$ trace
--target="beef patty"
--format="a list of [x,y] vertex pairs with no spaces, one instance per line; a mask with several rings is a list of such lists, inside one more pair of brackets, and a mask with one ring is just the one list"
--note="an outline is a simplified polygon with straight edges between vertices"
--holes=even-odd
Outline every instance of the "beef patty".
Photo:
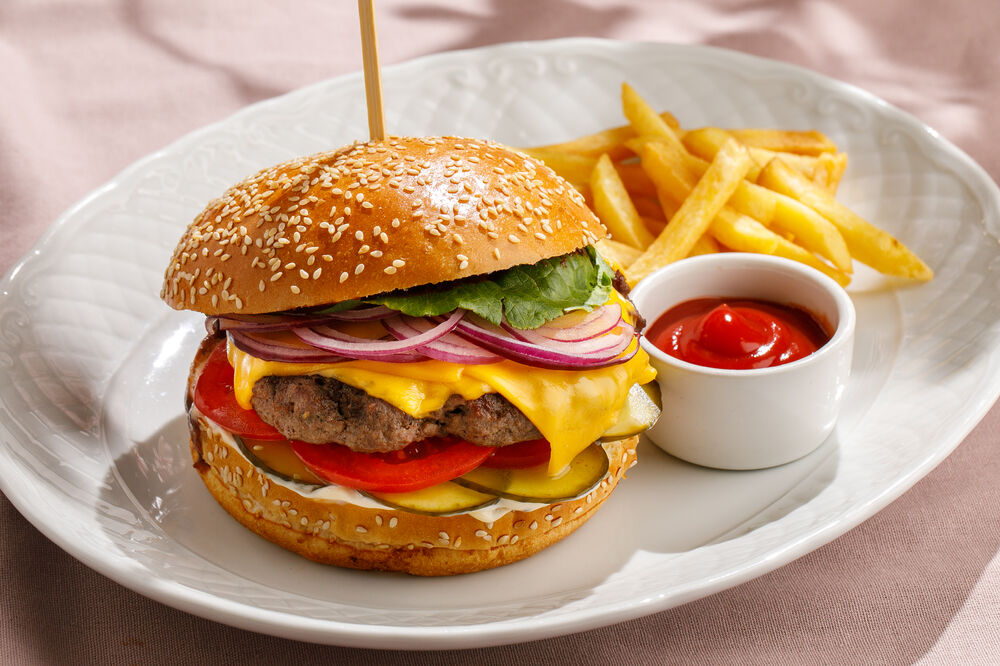
[[504,397],[495,393],[487,393],[472,401],[453,394],[440,409],[421,419],[414,418],[389,403],[335,379],[316,375],[301,376],[268,376],[256,381],[253,390],[252,405],[261,418],[288,438],[314,443],[340,443],[358,452],[379,452],[399,450],[413,442],[434,436],[454,436],[483,446],[500,446],[542,437],[534,425]]

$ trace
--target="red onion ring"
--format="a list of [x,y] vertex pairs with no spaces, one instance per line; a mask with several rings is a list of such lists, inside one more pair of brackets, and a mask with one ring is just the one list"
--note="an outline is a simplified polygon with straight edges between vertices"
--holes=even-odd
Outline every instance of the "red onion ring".
[[243,315],[237,317],[233,315],[218,316],[218,330],[227,331],[241,331],[261,333],[288,330],[297,327],[320,325],[331,321],[330,316],[278,315],[265,315],[253,316],[254,320],[248,318],[252,316]]
[[306,348],[284,344],[273,340],[260,338],[252,333],[241,331],[228,331],[227,335],[230,342],[240,350],[262,360],[295,363],[334,363],[351,360],[343,356],[336,355],[311,347]]
[[[476,365],[493,363],[502,361],[503,357],[488,351],[456,335],[452,332],[420,347],[419,351],[429,357],[443,361],[468,365]],[[383,326],[394,336],[398,339],[408,339],[427,331],[434,327],[434,323],[426,319],[401,315],[383,320]]]
[[[622,319],[622,309],[620,304],[614,303],[599,307],[587,314],[582,321],[574,325],[568,326],[559,326],[560,317],[533,330],[541,335],[554,340],[573,342],[588,340],[604,334],[615,328]],[[511,331],[514,335],[518,335],[520,331],[516,330]]]
[[211,318],[219,324],[212,322],[211,326],[217,326],[216,330],[231,331],[229,330],[260,332],[278,331],[304,327],[314,327],[340,321],[363,322],[380,320],[395,315],[396,312],[384,306],[374,306],[334,313],[306,312],[296,313],[251,315],[231,314]]
[[634,340],[634,330],[631,326],[623,327],[620,333],[612,334],[611,346],[599,351],[580,353],[574,351],[576,345],[572,343],[551,342],[545,345],[531,343],[511,337],[501,330],[492,330],[463,319],[456,325],[456,334],[473,341],[511,360],[538,367],[565,369],[580,368],[594,368],[621,363],[631,357],[620,358],[620,354],[625,351]]
[[428,331],[407,339],[387,341],[365,339],[347,334],[327,326],[320,326],[312,328],[295,328],[291,331],[304,342],[312,346],[334,353],[361,359],[378,360],[392,360],[392,356],[401,353],[416,351],[420,347],[437,339],[452,331],[461,320],[466,311],[457,308],[449,317]]
[[[533,330],[519,330],[516,334],[520,340],[546,348],[557,349],[565,349],[568,353],[583,354],[596,353],[609,350],[620,346],[619,335],[634,336],[634,328],[622,321],[621,326],[622,332],[615,334],[607,334],[597,337],[571,342],[554,340]],[[505,325],[504,330],[509,330]]]
[[373,321],[382,320],[399,313],[385,306],[378,306],[360,308],[338,312],[328,313],[325,315],[329,320],[362,322],[363,321]]

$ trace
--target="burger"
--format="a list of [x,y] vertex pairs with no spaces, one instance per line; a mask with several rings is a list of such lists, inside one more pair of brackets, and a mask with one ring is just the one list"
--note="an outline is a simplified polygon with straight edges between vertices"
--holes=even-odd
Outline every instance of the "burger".
[[593,515],[636,459],[637,434],[654,422],[659,409],[643,389],[656,376],[637,340],[642,323],[628,299],[625,280],[594,248],[605,231],[576,190],[538,161],[492,142],[450,137],[422,137],[366,142],[277,164],[232,187],[197,216],[181,237],[166,271],[161,296],[170,307],[204,313],[207,331],[191,366],[186,397],[193,465],[218,503],[240,523],[264,538],[315,561],[346,567],[434,575],[466,573],[514,562],[562,539]]

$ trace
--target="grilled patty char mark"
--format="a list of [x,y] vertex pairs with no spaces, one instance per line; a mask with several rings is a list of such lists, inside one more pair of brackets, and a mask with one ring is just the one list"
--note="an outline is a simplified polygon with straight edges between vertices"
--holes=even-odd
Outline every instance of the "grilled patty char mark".
[[316,375],[299,376],[268,376],[256,381],[253,390],[252,405],[261,418],[288,438],[314,443],[340,443],[356,451],[368,453],[399,450],[411,443],[434,436],[454,436],[480,445],[499,446],[542,437],[536,427],[502,395],[487,393],[473,400],[466,400],[457,395],[451,396],[442,408],[421,419],[414,418],[389,403],[335,379]]

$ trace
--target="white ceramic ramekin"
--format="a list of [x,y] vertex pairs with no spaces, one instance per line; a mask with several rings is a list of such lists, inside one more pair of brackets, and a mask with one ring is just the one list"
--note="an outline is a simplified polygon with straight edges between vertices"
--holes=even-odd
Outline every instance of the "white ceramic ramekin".
[[650,355],[662,391],[663,413],[647,435],[658,447],[683,460],[708,467],[737,470],[766,468],[790,462],[812,452],[829,436],[834,427],[850,373],[856,316],[851,298],[836,282],[814,269],[792,261],[766,255],[739,253],[721,253],[690,258],[670,265],[648,276],[632,291],[631,298],[649,326],[672,306],[692,299],[711,297],[760,299],[804,308],[830,327],[832,338],[816,352],[792,363],[762,369],[746,370],[715,369],[691,364],[668,355],[643,338],[642,346]]

